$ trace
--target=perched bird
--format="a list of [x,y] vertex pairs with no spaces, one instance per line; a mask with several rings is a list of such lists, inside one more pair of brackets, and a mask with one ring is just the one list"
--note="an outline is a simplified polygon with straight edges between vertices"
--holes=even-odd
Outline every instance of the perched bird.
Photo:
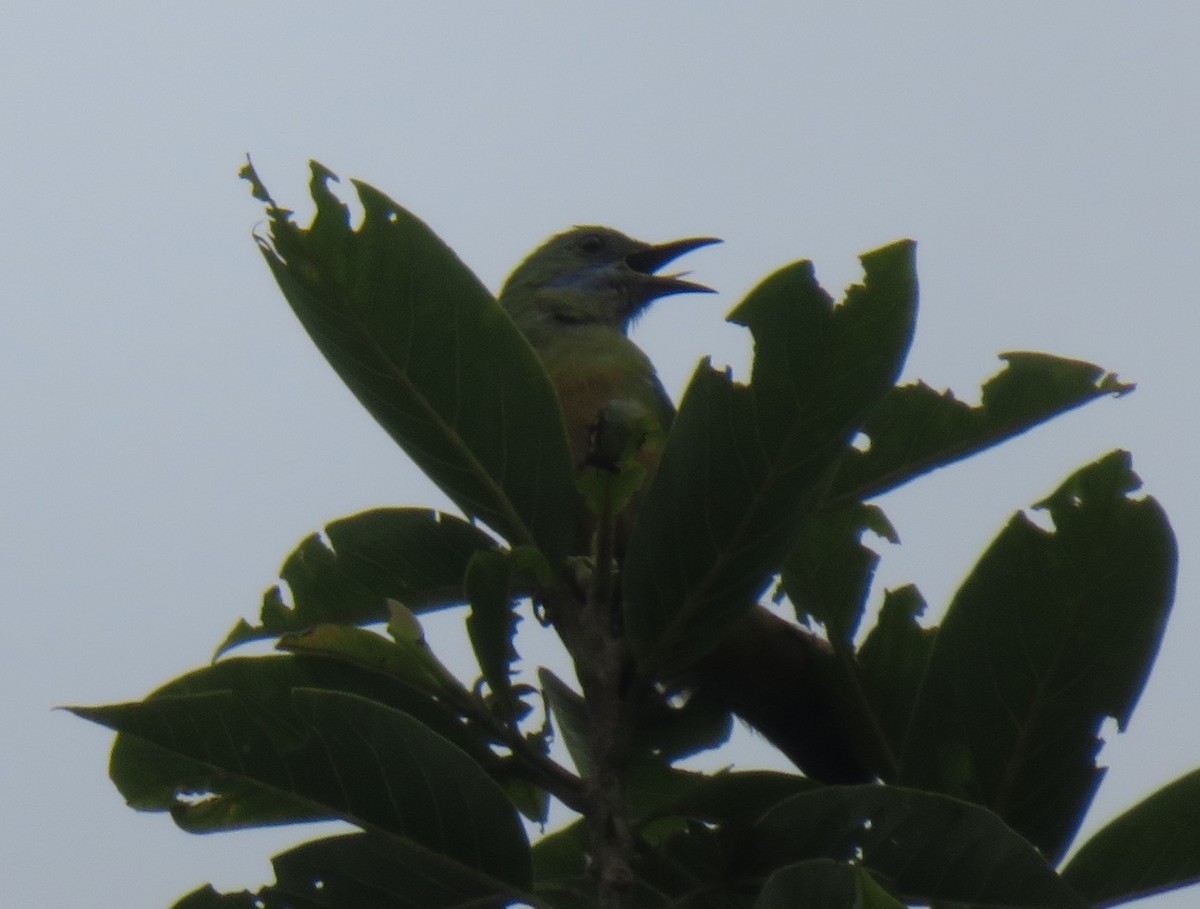
[[[692,238],[651,245],[606,227],[584,226],[554,236],[522,262],[504,284],[498,299],[537,353],[559,396],[573,458],[580,468],[596,456],[598,430],[613,413],[625,424],[641,419],[650,434],[667,432],[675,411],[650,359],[627,335],[630,326],[654,299],[674,294],[712,291],[677,274],[656,273],[684,253],[719,241],[713,238]],[[758,605],[721,645],[689,673],[689,684],[754,727],[811,777],[829,783],[859,782],[870,779],[840,732],[822,675],[831,657],[825,643]],[[646,473],[643,485],[649,484],[658,461],[658,446],[648,444],[636,455]],[[637,499],[626,509],[629,521],[636,517]]]
[[603,227],[580,227],[555,236],[527,258],[507,279],[498,300],[533,346],[556,389],[564,413],[572,455],[579,466],[586,462],[592,446],[592,435],[599,416],[613,406],[639,408],[665,432],[674,415],[674,407],[647,355],[626,336],[631,323],[658,297],[687,292],[713,292],[708,288],[673,275],[658,275],[656,271],[684,253],[719,240],[696,237],[652,246]]

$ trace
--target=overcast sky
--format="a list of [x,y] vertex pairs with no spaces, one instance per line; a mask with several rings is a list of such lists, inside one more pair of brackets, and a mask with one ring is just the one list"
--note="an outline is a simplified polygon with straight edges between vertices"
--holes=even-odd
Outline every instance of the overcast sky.
[[[905,236],[918,240],[923,310],[907,373],[970,398],[1007,349],[1041,350],[1091,360],[1139,384],[1135,395],[1094,404],[1011,444],[881,500],[904,542],[885,552],[880,584],[918,583],[936,613],[1010,513],[1041,498],[1072,470],[1118,446],[1133,450],[1135,467],[1171,516],[1183,552],[1177,603],[1164,648],[1129,731],[1102,753],[1111,770],[1084,829],[1088,831],[1200,762],[1197,547],[1200,538],[1195,379],[1200,198],[1200,8],[1193,2],[813,4],[583,3],[56,3],[8,0],[0,30],[0,160],[7,182],[0,225],[0,336],[4,607],[0,849],[7,906],[164,907],[199,883],[252,888],[270,880],[269,855],[316,832],[305,828],[192,838],[161,816],[131,812],[105,778],[110,735],[52,706],[129,700],[204,662],[237,618],[252,615],[283,558],[303,535],[338,517],[380,504],[446,504],[341,386],[294,321],[250,237],[263,212],[235,175],[248,152],[280,204],[307,212],[307,159],[376,185],[426,220],[492,288],[544,236],[576,223],[606,223],[649,240],[716,234],[727,242],[688,257],[695,276],[720,295],[663,300],[636,330],[676,397],[703,354],[746,372],[748,337],[721,318],[761,276],[791,260],[810,257],[833,292],[857,277],[857,254]],[[1188,892],[1147,902],[1157,908],[1195,904]],[[743,767],[771,759],[768,749],[745,747]]]

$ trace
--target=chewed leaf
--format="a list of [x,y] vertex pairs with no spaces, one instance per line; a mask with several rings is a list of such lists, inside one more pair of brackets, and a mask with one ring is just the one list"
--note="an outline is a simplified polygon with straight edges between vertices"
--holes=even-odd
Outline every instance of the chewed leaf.
[[650,486],[631,541],[623,579],[626,626],[638,656],[661,672],[686,666],[712,648],[749,609],[793,546],[805,520],[823,501],[833,473],[855,435],[896,380],[911,340],[916,311],[916,282],[913,243],[901,242],[863,256],[865,283],[851,288],[838,307],[816,282],[810,262],[796,263],[765,279],[729,317],[749,327],[756,345],[751,384],[742,385],[704,363],[694,376],[669,435],[660,468]]
[[[314,162],[311,190],[318,211],[310,228],[296,227],[288,212],[267,201],[270,236],[256,239],[289,304],[320,351],[362,404],[425,473],[470,517],[482,520],[514,545],[538,545],[553,564],[565,557],[565,541],[571,538],[575,489],[565,430],[553,388],[529,344],[485,287],[424,223],[380,192],[360,182],[354,184],[365,213],[360,227],[351,227],[348,209],[329,189],[333,174]],[[270,199],[260,179],[248,171],[256,197]]]
[[274,585],[265,592],[258,625],[239,621],[218,650],[218,655],[241,643],[303,631],[322,623],[363,624],[389,620],[388,599],[398,600],[417,612],[466,601],[462,578],[473,554],[494,549],[497,543],[486,533],[464,520],[423,508],[380,508],[337,520],[326,526],[323,535],[311,534],[288,556],[280,571],[282,586],[286,586],[291,602],[285,603],[281,585]]
[[160,697],[132,704],[76,709],[77,714],[210,768],[217,792],[226,780],[243,781],[359,826],[445,856],[518,887],[529,884],[531,871],[528,844],[517,813],[500,788],[471,757],[412,717],[377,702],[342,692],[295,688],[291,693],[294,709],[286,715],[274,714],[232,692]]
[[179,902],[171,909],[276,909],[314,905],[315,899],[328,906],[333,898],[339,906],[356,907],[384,904],[391,906],[419,906],[425,909],[461,909],[466,906],[488,909],[533,902],[533,896],[455,860],[386,837],[357,833],[321,839],[292,848],[271,858],[277,881],[255,892],[217,893],[211,886],[197,890]]
[[875,785],[826,787],[790,798],[768,811],[746,837],[743,846],[747,870],[768,871],[797,862],[825,859],[858,864],[880,875],[906,902],[1008,906],[1050,909],[1084,909],[1084,902],[1056,874],[1045,858],[1030,844],[987,809],[935,793]]
[[920,382],[890,390],[863,429],[870,446],[850,452],[841,466],[831,496],[835,504],[875,497],[923,474],[985,450],[1065,412],[1101,398],[1127,394],[1135,388],[1095,364],[1038,353],[1012,352],[1001,355],[1006,364],[1003,370],[983,385],[980,405],[969,405],[948,391],[939,392]]
[[1127,494],[1139,485],[1125,452],[1115,452],[1072,475],[1044,504],[1053,518],[1054,531],[1044,530],[1024,515],[1016,515],[986,551],[953,599],[929,656],[904,753],[901,782],[949,793],[989,806],[1055,860],[1070,841],[1103,774],[1095,763],[1100,726],[1111,716],[1123,725],[1141,693],[1159,645],[1173,597],[1177,555],[1173,534],[1162,509],[1153,498],[1132,499]]

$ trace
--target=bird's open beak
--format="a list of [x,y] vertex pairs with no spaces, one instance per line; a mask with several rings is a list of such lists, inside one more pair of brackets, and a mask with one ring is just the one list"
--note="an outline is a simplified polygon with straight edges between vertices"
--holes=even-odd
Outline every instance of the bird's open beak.
[[625,259],[626,265],[640,276],[639,289],[643,304],[659,297],[678,293],[693,292],[713,293],[713,289],[701,284],[685,280],[679,274],[657,275],[657,271],[680,256],[695,249],[723,241],[716,238],[689,238],[653,245],[649,245],[628,255]]

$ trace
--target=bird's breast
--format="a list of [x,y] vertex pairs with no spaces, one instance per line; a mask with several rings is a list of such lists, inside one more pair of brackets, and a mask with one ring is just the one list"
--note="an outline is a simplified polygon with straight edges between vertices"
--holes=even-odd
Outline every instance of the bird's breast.
[[592,430],[601,412],[614,401],[634,402],[666,428],[672,414],[672,406],[656,376],[653,366],[644,353],[623,334],[603,329],[583,329],[569,332],[539,347],[538,352],[560,400],[572,453],[576,463],[583,463],[588,453]]

